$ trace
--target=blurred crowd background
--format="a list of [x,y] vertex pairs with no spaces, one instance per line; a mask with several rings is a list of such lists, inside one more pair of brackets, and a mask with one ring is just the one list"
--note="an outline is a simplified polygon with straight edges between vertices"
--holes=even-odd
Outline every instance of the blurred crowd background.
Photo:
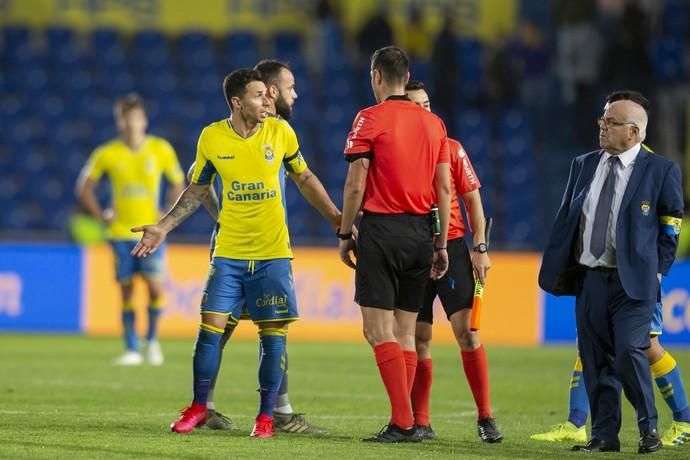
[[[345,139],[357,110],[374,103],[369,83],[369,56],[374,49],[390,44],[400,45],[410,53],[412,77],[427,83],[434,111],[444,118],[450,135],[463,143],[479,176],[487,214],[494,218],[493,248],[509,250],[540,250],[557,208],[572,157],[598,147],[596,118],[601,115],[606,93],[618,89],[638,89],[648,96],[653,106],[646,144],[659,153],[690,169],[689,117],[690,93],[690,0],[389,0],[385,1],[289,0],[282,1],[218,0],[177,1],[1,0],[0,11],[0,239],[89,240],[99,230],[82,217],[73,192],[78,173],[94,147],[117,135],[111,113],[114,99],[134,90],[146,99],[151,133],[168,139],[175,148],[184,169],[192,163],[201,128],[229,114],[220,88],[223,76],[238,67],[252,66],[265,57],[288,61],[296,78],[298,98],[291,123],[298,134],[303,154],[338,205],[342,203],[342,187],[348,166],[341,156]],[[330,229],[291,185],[287,193],[292,241],[297,244],[334,244]],[[171,236],[178,241],[207,242],[213,224],[201,210]],[[108,200],[108,186],[101,186],[101,199]]]

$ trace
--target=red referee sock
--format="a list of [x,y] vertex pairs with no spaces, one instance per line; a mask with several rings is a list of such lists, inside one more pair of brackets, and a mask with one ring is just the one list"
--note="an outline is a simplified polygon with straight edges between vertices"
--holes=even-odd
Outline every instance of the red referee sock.
[[430,422],[430,393],[432,382],[432,359],[429,358],[418,361],[414,383],[411,394],[412,405],[415,423],[421,426],[429,426]]
[[406,366],[407,382],[408,390],[408,394],[411,394],[412,388],[415,380],[415,376],[417,368],[418,358],[416,351],[404,350],[403,349],[403,353]]
[[463,365],[464,371],[473,395],[477,408],[479,420],[491,416],[489,388],[488,368],[486,354],[483,345],[471,352],[461,351]]
[[374,347],[374,352],[379,371],[390,400],[392,413],[390,422],[404,429],[412,427],[414,423],[409,396],[407,381],[407,374],[404,356],[401,348],[399,342],[386,342]]

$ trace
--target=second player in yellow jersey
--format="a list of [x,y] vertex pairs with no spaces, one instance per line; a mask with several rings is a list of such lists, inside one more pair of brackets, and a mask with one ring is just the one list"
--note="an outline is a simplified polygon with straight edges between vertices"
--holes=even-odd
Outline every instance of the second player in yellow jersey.
[[173,148],[167,141],[161,138],[148,135],[136,151],[132,149],[120,139],[113,140],[97,148],[90,158],[83,172],[90,180],[99,181],[104,174],[108,175],[111,183],[114,216],[109,228],[109,237],[114,240],[137,240],[136,236],[129,230],[133,227],[158,219],[159,211],[161,181],[163,174],[171,184],[182,184],[184,177]]

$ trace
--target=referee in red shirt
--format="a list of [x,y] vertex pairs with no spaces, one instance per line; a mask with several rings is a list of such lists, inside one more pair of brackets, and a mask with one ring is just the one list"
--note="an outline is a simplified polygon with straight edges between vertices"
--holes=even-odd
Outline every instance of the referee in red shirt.
[[[340,229],[350,229],[361,206],[363,212],[357,243],[357,265],[352,262],[351,254],[356,247],[351,233],[337,233],[340,240],[340,257],[345,264],[356,269],[356,285],[355,300],[361,307],[365,338],[373,348],[379,370],[391,403],[392,415],[389,424],[377,434],[363,440],[375,442],[404,442],[421,440],[414,424],[410,395],[417,364],[415,345],[415,324],[429,277],[437,279],[444,275],[448,266],[448,255],[446,250],[451,194],[448,140],[443,122],[436,116],[410,101],[405,94],[405,86],[409,78],[409,62],[406,53],[397,47],[389,46],[375,51],[371,60],[371,85],[378,104],[360,111],[354,121],[346,143],[345,156],[350,165],[344,188],[343,212]],[[440,219],[440,234],[434,237],[430,214],[435,195],[438,200]]]

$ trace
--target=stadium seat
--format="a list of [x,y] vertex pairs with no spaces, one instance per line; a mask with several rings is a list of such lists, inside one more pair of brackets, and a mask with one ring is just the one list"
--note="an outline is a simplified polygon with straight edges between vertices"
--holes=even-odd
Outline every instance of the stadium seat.
[[57,50],[64,47],[71,47],[74,43],[74,31],[72,28],[57,26],[47,27],[44,35],[46,46],[51,50]]
[[12,157],[10,154],[8,146],[4,142],[0,141],[0,171],[3,171],[3,175],[7,171],[8,171],[13,162]]
[[281,59],[287,55],[301,55],[302,47],[302,36],[295,32],[279,32],[274,34],[271,41],[274,55]]
[[178,56],[181,68],[190,73],[194,73],[197,76],[201,75],[214,68],[216,64],[216,58],[210,37],[202,32],[194,31],[182,34],[178,41]]
[[33,222],[38,219],[32,217],[41,213],[40,207],[37,208],[26,202],[16,202],[8,209],[6,222],[3,226],[9,230],[32,230],[34,227]]
[[11,49],[30,45],[30,31],[28,27],[16,25],[7,25],[2,28],[2,41],[5,48]]
[[19,166],[19,169],[31,177],[40,178],[42,174],[48,176],[50,168],[55,159],[52,149],[43,145],[36,143],[32,143],[30,150],[23,152],[23,155],[20,155],[19,163],[15,163],[15,166]]
[[527,118],[520,110],[514,109],[510,109],[505,111],[500,115],[498,123],[498,137],[501,144],[502,161],[505,167],[509,168],[516,164],[527,165],[532,169],[536,169],[534,157],[534,147],[532,139],[532,132]]
[[464,38],[457,41],[457,47],[458,59],[461,71],[461,78],[457,80],[458,91],[462,100],[473,105],[478,102],[481,94],[484,78],[484,50],[483,45],[478,39],[468,39]]
[[258,53],[259,40],[257,35],[252,31],[232,31],[227,36],[225,40],[227,46],[231,52],[234,50],[251,50]]
[[252,67],[259,61],[259,40],[257,35],[249,31],[235,31],[228,34],[225,40],[225,47],[224,56],[221,62],[227,62],[227,66],[222,67],[228,70],[243,67]]
[[115,72],[127,70],[128,65],[126,52],[120,45],[115,45],[105,49],[101,49],[96,47],[92,47],[90,57],[91,61],[95,67],[106,75],[112,72]]
[[412,58],[410,61],[410,78],[424,82],[429,81],[429,62],[427,59],[419,58]]
[[2,164],[5,174],[0,175],[0,201],[7,203],[11,201],[19,201],[17,197],[21,190],[24,189],[24,174],[19,174],[17,170],[11,169],[11,165],[3,162]]
[[684,69],[684,49],[682,41],[670,36],[665,36],[660,38],[655,39],[651,45],[655,74],[656,79],[661,82],[677,82],[686,79],[687,76]]
[[690,24],[690,7],[686,1],[682,0],[666,0],[663,5],[661,25],[662,29],[662,34],[668,36],[672,37],[676,40],[681,41],[687,39],[688,28]]
[[63,202],[62,205],[50,207],[46,204],[44,207],[44,212],[43,225],[46,230],[61,230],[65,231],[69,227],[69,223],[71,215],[71,202]]
[[24,113],[28,112],[28,108],[23,94],[19,92],[11,93],[10,94],[0,95],[0,115],[2,115],[2,125],[18,122]]
[[212,44],[210,37],[204,31],[187,31],[179,36],[178,43],[180,50],[183,54],[192,54],[204,50],[211,50]]
[[142,30],[135,33],[133,39],[133,45],[136,50],[148,50],[160,48],[165,48],[167,45],[166,39],[162,32],[155,30]]
[[37,136],[44,133],[39,128],[37,131],[37,123],[35,123],[34,118],[27,116],[22,116],[20,117],[12,118],[11,124],[8,124],[7,132],[7,136],[4,140],[13,150],[19,152],[29,150],[37,140]]
[[468,110],[461,113],[456,122],[457,124],[456,129],[458,132],[461,140],[465,139],[468,135],[477,134],[488,139],[490,132],[490,125],[487,116],[481,112],[476,110]]
[[212,49],[208,48],[209,49],[200,49],[192,53],[187,54],[183,54],[179,57],[180,67],[189,72],[193,72],[198,76],[210,70],[215,69],[216,63],[216,58]]
[[114,48],[119,48],[122,46],[120,33],[117,29],[109,28],[101,28],[97,29],[94,29],[90,34],[91,49],[96,53],[106,52]]
[[168,42],[161,32],[149,30],[145,30],[135,34],[133,41],[133,54],[132,69],[135,73],[147,70],[153,71],[166,70],[171,70],[170,54],[168,48]]

